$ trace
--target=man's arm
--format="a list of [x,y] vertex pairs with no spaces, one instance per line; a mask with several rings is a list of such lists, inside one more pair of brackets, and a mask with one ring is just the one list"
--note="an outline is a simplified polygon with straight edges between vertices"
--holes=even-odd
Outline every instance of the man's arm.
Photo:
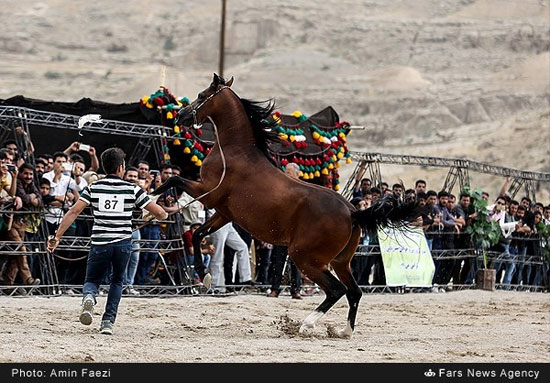
[[88,204],[82,200],[78,200],[67,213],[62,220],[53,239],[48,241],[47,246],[48,252],[53,252],[59,243],[60,239],[64,233],[71,225],[75,221],[78,216]]
[[97,172],[100,166],[99,167],[99,162],[98,158],[96,154],[96,150],[94,147],[90,147],[89,152],[91,160],[91,165],[89,170],[96,172]]
[[153,201],[152,201],[146,205],[144,209],[150,212],[153,216],[159,220],[164,220],[168,218],[168,213],[159,205]]

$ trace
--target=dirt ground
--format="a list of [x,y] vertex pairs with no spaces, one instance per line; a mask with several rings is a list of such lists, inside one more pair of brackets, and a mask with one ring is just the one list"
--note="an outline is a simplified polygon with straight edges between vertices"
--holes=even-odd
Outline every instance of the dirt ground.
[[344,327],[348,304],[343,300],[318,322],[317,327],[305,336],[297,334],[299,323],[322,301],[323,296],[310,296],[299,302],[283,295],[276,299],[252,294],[221,297],[123,298],[113,336],[98,335],[98,326],[106,297],[100,297],[92,326],[82,326],[78,320],[80,299],[76,297],[31,297],[25,298],[1,297],[2,329],[0,333],[0,362],[321,362],[550,362],[550,295],[543,293],[513,292],[471,290],[445,293],[364,295],[360,306],[356,331],[352,340],[337,339],[331,336],[333,329]]

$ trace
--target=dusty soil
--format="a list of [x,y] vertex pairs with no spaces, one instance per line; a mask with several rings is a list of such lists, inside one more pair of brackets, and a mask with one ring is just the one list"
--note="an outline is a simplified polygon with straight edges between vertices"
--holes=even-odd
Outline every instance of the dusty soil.
[[550,362],[550,300],[548,294],[520,292],[489,292],[472,290],[434,294],[390,294],[364,295],[360,307],[356,332],[350,341],[331,337],[333,330],[344,326],[347,309],[346,301],[342,301],[319,321],[315,329],[305,336],[297,334],[299,323],[322,301],[323,296],[310,296],[301,301],[291,300],[288,295],[275,299],[257,295],[242,295],[226,297],[122,298],[114,336],[98,335],[98,326],[106,298],[100,297],[92,326],[82,326],[78,320],[80,298],[74,297],[60,297],[0,298],[3,325],[0,334],[0,362],[390,362]]

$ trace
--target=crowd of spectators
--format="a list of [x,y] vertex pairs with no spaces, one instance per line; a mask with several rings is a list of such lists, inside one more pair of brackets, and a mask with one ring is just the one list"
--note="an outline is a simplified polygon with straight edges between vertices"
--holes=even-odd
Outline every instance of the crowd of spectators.
[[[421,209],[421,219],[415,223],[422,226],[428,246],[434,259],[435,269],[433,280],[433,291],[443,292],[447,290],[451,281],[453,285],[473,284],[481,261],[475,257],[475,247],[466,231],[467,227],[476,219],[476,214],[471,202],[471,195],[464,191],[457,196],[444,190],[438,191],[428,189],[426,180],[418,179],[413,188],[407,189],[401,184],[394,184],[391,189],[386,182],[374,187],[370,179],[356,179],[351,202],[359,209],[366,209],[384,195],[388,193],[394,194],[404,202],[416,202]],[[550,222],[550,205],[532,201],[526,196],[517,201],[507,194],[507,188],[512,178],[507,178],[494,202],[490,202],[490,195],[483,190],[481,198],[487,200],[488,220],[498,222],[501,232],[497,243],[487,251],[494,256],[489,266],[496,270],[496,282],[509,287],[514,285],[535,286],[549,286],[549,259],[545,257],[543,247],[549,245],[540,234]],[[380,285],[385,283],[383,266],[379,255],[362,258],[356,256],[353,261],[352,270],[360,285]],[[371,238],[364,232],[361,244],[378,246],[377,238]],[[456,256],[459,250],[473,250],[462,256]],[[376,248],[372,253],[379,254],[380,249]]]
[[[40,285],[44,271],[38,244],[46,241],[47,236],[54,233],[65,213],[78,200],[80,192],[88,185],[103,178],[95,148],[74,141],[66,150],[34,156],[31,142],[21,151],[16,140],[6,140],[0,144],[0,242],[20,243],[22,252],[0,256],[0,283],[4,285]],[[133,252],[127,267],[124,283],[126,294],[140,295],[139,289],[134,287],[156,284],[201,283],[192,269],[193,261],[192,234],[213,212],[187,194],[171,189],[158,196],[150,194],[170,177],[180,175],[182,170],[176,165],[165,164],[154,170],[145,159],[126,167],[125,180],[139,185],[170,215],[168,222],[158,221],[140,211],[134,211]],[[221,292],[230,290],[232,285],[265,285],[269,297],[278,297],[285,266],[291,271],[292,297],[300,300],[300,291],[310,282],[305,278],[303,287],[300,274],[287,257],[285,248],[269,244],[253,238],[241,228],[231,223],[206,238],[201,245],[202,260],[211,271],[215,288]],[[524,197],[519,202],[506,195],[504,184],[502,192],[489,207],[490,219],[499,222],[502,228],[501,240],[491,249],[501,254],[495,263],[498,281],[510,285],[541,285],[547,277],[548,264],[525,262],[529,259],[541,259],[541,242],[536,240],[542,225],[550,225],[550,207]],[[356,181],[352,202],[358,209],[366,209],[389,192],[406,202],[416,201],[422,208],[421,220],[417,222],[424,230],[428,245],[433,254],[443,250],[472,248],[465,230],[475,217],[468,194],[453,195],[447,192],[431,190],[423,180],[416,181],[414,188],[406,189],[402,183],[373,185],[369,178]],[[474,257],[444,258],[435,260],[434,286],[473,283],[478,265]],[[58,283],[63,286],[82,285],[86,268],[86,253],[65,247],[55,252],[55,270]],[[385,284],[384,266],[379,251],[371,255],[355,257],[352,263],[353,274],[361,286]],[[91,237],[91,212],[84,210],[84,217],[79,219],[68,229],[64,237]],[[175,238],[182,241],[183,249],[167,254],[158,246],[162,241]],[[360,244],[378,246],[378,239],[364,233]],[[182,274],[171,273],[170,269],[188,270],[184,281]],[[139,243],[149,243],[145,249]],[[72,293],[68,286],[64,292]],[[110,275],[105,275],[106,284]]]

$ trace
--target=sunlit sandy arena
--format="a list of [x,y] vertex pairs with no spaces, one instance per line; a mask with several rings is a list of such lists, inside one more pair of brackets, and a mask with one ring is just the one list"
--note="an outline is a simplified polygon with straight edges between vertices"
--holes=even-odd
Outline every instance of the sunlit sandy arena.
[[345,327],[347,304],[344,298],[305,336],[298,334],[297,329],[302,320],[321,302],[323,296],[306,297],[301,301],[291,300],[289,296],[274,298],[251,294],[223,297],[123,298],[113,336],[99,335],[98,328],[106,297],[100,297],[92,326],[84,326],[78,322],[80,298],[74,297],[0,297],[0,309],[3,325],[0,334],[0,362],[292,362],[550,362],[550,295],[543,293],[468,290],[434,294],[364,294],[359,309],[356,332],[351,340],[333,338],[334,329]]

